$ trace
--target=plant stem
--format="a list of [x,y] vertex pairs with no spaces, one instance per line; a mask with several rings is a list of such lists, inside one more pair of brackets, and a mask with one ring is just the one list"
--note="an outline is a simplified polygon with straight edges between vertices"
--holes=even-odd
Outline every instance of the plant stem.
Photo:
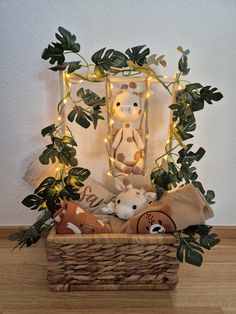
[[168,151],[164,154],[159,157],[155,160],[155,163],[157,163],[157,161],[167,155],[181,145],[178,144],[177,145]]

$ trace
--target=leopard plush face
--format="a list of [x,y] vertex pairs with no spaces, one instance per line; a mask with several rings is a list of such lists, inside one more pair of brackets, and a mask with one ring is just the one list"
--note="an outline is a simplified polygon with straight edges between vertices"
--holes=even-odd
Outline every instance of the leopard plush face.
[[175,231],[176,231],[176,227],[175,223],[172,219],[166,212],[162,212],[161,209],[156,210],[156,209],[151,210],[151,209],[137,216],[136,216],[131,219],[131,224],[133,231],[134,231],[141,234],[154,233],[171,233]]

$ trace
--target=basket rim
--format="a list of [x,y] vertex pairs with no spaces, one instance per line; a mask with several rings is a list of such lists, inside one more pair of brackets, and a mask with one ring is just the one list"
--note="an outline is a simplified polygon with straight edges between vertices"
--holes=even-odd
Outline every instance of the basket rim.
[[123,244],[142,244],[173,245],[177,243],[176,238],[171,234],[136,234],[114,233],[90,234],[57,234],[54,226],[50,231],[45,241],[52,243],[65,244]]

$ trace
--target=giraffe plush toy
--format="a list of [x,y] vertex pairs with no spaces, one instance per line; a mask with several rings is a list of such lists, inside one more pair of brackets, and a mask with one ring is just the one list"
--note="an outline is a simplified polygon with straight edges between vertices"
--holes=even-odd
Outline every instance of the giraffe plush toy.
[[122,123],[122,127],[118,131],[113,141],[112,146],[114,153],[114,163],[116,167],[121,171],[127,174],[131,174],[132,173],[136,175],[141,174],[143,169],[143,155],[144,145],[142,140],[137,129],[133,127],[133,122],[134,122],[141,118],[142,112],[142,104],[141,100],[142,94],[135,91],[136,87],[136,83],[130,81],[129,86],[126,84],[121,85],[121,91],[117,95],[113,101],[111,110],[113,118],[118,121]]

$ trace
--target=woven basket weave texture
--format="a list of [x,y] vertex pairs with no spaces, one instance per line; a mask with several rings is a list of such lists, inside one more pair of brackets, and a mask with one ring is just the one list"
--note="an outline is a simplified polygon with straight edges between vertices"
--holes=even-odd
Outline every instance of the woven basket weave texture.
[[148,289],[167,290],[174,289],[178,280],[178,272],[179,264],[176,258],[176,252],[177,248],[175,238],[171,235],[166,234],[162,235],[138,235],[122,234],[70,235],[57,235],[53,229],[47,239],[48,279],[50,288],[54,291],[85,290],[127,290]]

